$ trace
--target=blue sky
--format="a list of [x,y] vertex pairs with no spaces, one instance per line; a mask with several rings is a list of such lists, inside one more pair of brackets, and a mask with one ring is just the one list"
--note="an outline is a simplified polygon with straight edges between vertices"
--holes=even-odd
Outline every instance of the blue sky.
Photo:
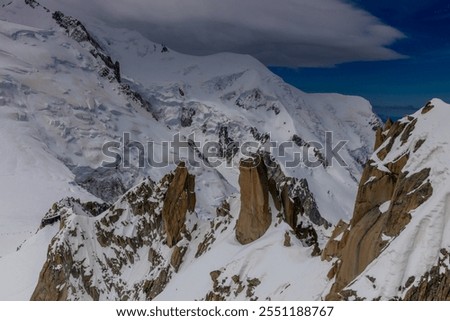
[[341,64],[334,67],[320,68],[270,68],[276,73],[281,76],[288,82],[307,92],[335,92],[358,95],[362,96],[370,100],[373,105],[380,106],[409,106],[420,107],[431,98],[438,97],[450,102],[450,0],[380,0],[374,1],[354,0],[352,4],[367,11],[379,19],[384,23],[402,32],[406,37],[392,43],[389,47],[399,53],[409,57],[397,60],[366,62],[353,62]]

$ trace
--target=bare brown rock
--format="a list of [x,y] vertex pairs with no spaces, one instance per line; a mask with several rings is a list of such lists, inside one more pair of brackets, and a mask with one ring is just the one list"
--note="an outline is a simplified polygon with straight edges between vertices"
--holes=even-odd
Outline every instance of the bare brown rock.
[[[329,273],[329,277],[336,277],[330,292],[326,297],[327,300],[338,300],[345,299],[350,293],[342,290],[356,277],[383,251],[387,244],[382,235],[396,238],[411,220],[411,211],[415,209],[428,199],[432,194],[432,186],[428,180],[430,169],[424,169],[419,172],[411,174],[403,171],[409,159],[409,152],[394,161],[386,165],[386,169],[381,170],[369,161],[365,168],[361,179],[354,210],[353,217],[348,228],[341,225],[336,228],[322,255],[322,259],[330,260],[334,257],[339,258]],[[417,119],[410,119],[409,122],[391,124],[389,131],[383,139],[391,139],[378,153],[378,157],[384,157],[390,152],[395,140],[400,140],[402,144],[406,142],[414,129]],[[381,214],[379,206],[390,200],[388,211]],[[342,234],[338,242],[335,237]]]
[[268,204],[268,186],[267,169],[261,157],[258,155],[253,159],[242,160],[240,164],[240,174],[239,181],[241,193],[241,208],[238,220],[236,226],[236,239],[242,244],[247,244],[256,240],[262,236],[270,226],[272,219]]
[[384,141],[383,133],[383,129],[380,127],[378,127],[376,131],[375,137],[375,141],[374,150],[376,150],[381,146]]
[[197,258],[204,254],[210,247],[215,241],[214,233],[209,233],[205,234],[203,241],[198,244],[196,255],[195,253],[195,258]]
[[147,301],[148,300],[152,300],[159,294],[163,291],[167,284],[170,278],[171,272],[169,272],[169,267],[163,269],[156,278],[148,280],[145,281],[143,287],[143,292],[145,293]]
[[412,121],[408,123],[405,129],[402,133],[400,138],[402,142],[402,144],[405,144],[407,141],[409,137],[413,131],[417,122],[417,119],[413,119]]
[[163,260],[161,254],[157,252],[157,251],[152,248],[150,248],[148,256],[148,260],[152,265],[153,266],[158,266],[162,261]]
[[427,168],[417,173],[409,175],[407,172],[400,174],[399,183],[396,187],[391,204],[385,225],[383,230],[385,235],[394,237],[398,235],[411,220],[411,216],[410,212],[415,209],[428,199],[432,194],[433,190],[431,184],[427,179],[430,173],[430,169]]
[[338,257],[338,256],[342,250],[342,247],[345,242],[342,242],[342,238],[341,240],[336,240],[337,237],[341,235],[346,231],[349,226],[349,224],[341,220],[340,220],[333,231],[329,241],[328,240],[327,244],[323,250],[322,255],[322,260],[326,260],[330,262],[333,257]]
[[249,298],[253,298],[254,296],[254,292],[255,288],[261,284],[261,282],[258,278],[255,278],[251,279],[247,279],[247,287],[246,296]]
[[392,118],[388,118],[385,124],[384,129],[385,130],[390,130],[390,129],[393,124],[392,120],[390,119]]
[[425,114],[432,110],[435,106],[430,102],[429,101],[423,109],[422,108],[421,114]]
[[302,208],[300,203],[298,202],[292,201],[290,197],[290,189],[288,184],[285,184],[282,190],[281,195],[281,202],[283,205],[284,214],[284,218],[286,223],[291,226],[291,228],[295,229],[297,225],[297,216],[298,214],[303,212],[303,208]]
[[[263,162],[261,171],[264,184],[260,184],[262,190],[264,195],[266,194],[266,176],[269,177],[268,182],[268,190],[273,200],[274,207],[280,212],[279,219],[281,220],[276,224],[280,224],[282,219],[292,228],[293,232],[292,234],[299,238],[305,247],[309,247],[313,246],[313,255],[317,255],[321,253],[317,240],[317,234],[314,227],[316,225],[328,228],[329,224],[321,215],[313,194],[310,190],[306,178],[300,178],[286,177],[278,164],[267,154],[262,153],[255,156],[253,160],[255,169],[257,164]],[[241,194],[242,200],[249,200],[249,196],[242,196],[243,190],[241,186]],[[305,217],[299,225],[299,216]]]
[[175,246],[173,249],[172,255],[171,258],[171,264],[175,271],[176,272],[178,272],[180,266],[183,261],[184,256],[187,250],[187,247],[181,247]]
[[185,226],[185,219],[188,211],[192,212],[195,208],[196,199],[195,196],[195,176],[189,174],[187,169],[184,163],[180,163],[176,170],[167,190],[162,211],[162,216],[166,234],[167,246],[172,247],[182,238],[181,233]]
[[[39,281],[30,299],[32,301],[62,301],[67,300],[68,292],[68,286],[67,281],[69,272],[66,267],[71,265],[62,264],[66,262],[66,258],[70,264],[71,258],[63,253],[59,253],[59,255],[55,255],[52,261],[47,260],[42,269],[39,276]],[[60,270],[56,270],[53,262],[62,267]],[[57,288],[57,285],[62,285],[62,288]]]
[[[410,221],[411,217],[410,211],[416,208],[429,198],[432,193],[432,188],[430,183],[425,181],[429,174],[429,168],[408,177],[403,173],[394,186],[394,191],[391,200],[391,205],[387,213],[381,213],[378,207],[384,202],[373,203],[373,207],[365,212],[358,212],[359,208],[355,207],[354,219],[352,219],[350,229],[345,231],[340,242],[331,241],[326,247],[328,252],[325,258],[329,260],[332,254],[341,259],[336,272],[336,278],[330,294],[326,299],[338,299],[337,293],[346,286],[358,275],[379,255],[386,245],[386,241],[381,240],[383,235],[394,237],[398,235]],[[357,194],[361,197],[371,198],[372,194]],[[381,184],[379,188],[385,188]],[[365,203],[364,209],[368,208]]]
[[362,217],[372,209],[379,206],[385,202],[391,199],[394,192],[395,185],[397,182],[397,175],[394,173],[383,172],[374,167],[367,165],[363,173],[357,195],[353,216],[351,223],[352,227],[360,221]]
[[230,296],[231,292],[231,287],[229,286],[225,286],[220,283],[219,282],[219,278],[222,272],[218,270],[210,272],[211,281],[212,280],[213,282],[213,290],[207,293],[206,297],[205,298],[206,301],[225,301],[228,296]]
[[83,287],[83,291],[94,300],[99,300],[99,293],[97,288],[92,283],[92,279],[93,275],[87,271],[85,267],[79,264],[75,264],[71,252],[63,245],[58,246],[58,250],[50,254],[50,258],[46,261],[40,273],[38,283],[30,299],[32,301],[63,301],[68,299],[69,289],[74,286],[70,284],[69,279],[71,277],[81,280],[79,286]]
[[290,247],[292,246],[291,242],[291,238],[289,232],[285,232],[284,239],[284,243],[283,243],[285,247]]
[[[445,249],[441,249],[441,256],[438,260],[437,264],[422,276],[418,284],[408,289],[404,297],[404,300],[413,301],[450,301],[450,272],[449,268],[450,264],[450,253]],[[410,278],[404,288],[408,288],[414,282],[414,278]]]
[[407,122],[400,122],[396,122],[391,124],[386,123],[385,127],[382,134],[382,143],[383,143],[387,142],[385,147],[378,151],[377,156],[381,159],[379,160],[384,160],[388,152],[392,150],[392,147],[396,138],[402,134],[405,128],[408,124]]

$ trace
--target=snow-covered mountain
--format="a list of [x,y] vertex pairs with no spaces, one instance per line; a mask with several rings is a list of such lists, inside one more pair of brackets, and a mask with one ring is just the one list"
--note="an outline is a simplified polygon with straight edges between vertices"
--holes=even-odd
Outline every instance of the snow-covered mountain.
[[[427,206],[438,212],[434,194],[422,204],[394,211],[388,206],[419,187],[404,178],[402,194],[394,200],[384,187],[383,168],[401,178],[403,169],[416,173],[426,167],[425,152],[439,146],[429,123],[445,120],[445,105],[440,102],[431,102],[437,108],[424,115],[413,116],[417,121],[405,119],[394,125],[396,132],[374,132],[380,125],[368,102],[361,98],[330,94],[307,94],[286,84],[252,57],[226,53],[203,57],[183,55],[150,41],[132,30],[120,29],[90,18],[83,21],[64,13],[55,1],[0,1],[0,147],[4,154],[0,161],[0,284],[0,300],[109,299],[211,300],[228,299],[269,299],[314,300],[324,298],[339,298],[353,280],[355,295],[369,299],[380,296],[384,299],[404,296],[393,289],[404,277],[417,276],[409,286],[419,286],[420,276],[430,270],[430,264],[411,270],[405,261],[398,265],[401,276],[386,278],[378,276],[389,257],[399,258],[398,253],[417,232],[415,220],[397,219],[405,224],[397,230],[375,235],[370,242],[379,248],[361,263],[347,262],[354,245],[360,243],[357,222],[376,206],[387,218]],[[328,132],[333,132],[333,147],[340,141],[346,141],[339,153],[347,166],[341,166],[327,154]],[[391,288],[372,293],[373,282],[367,287],[364,271],[372,266],[378,282],[388,282]],[[105,153],[104,144],[115,141],[119,147],[115,151],[130,150],[130,162]],[[177,134],[187,144],[180,155],[170,148],[167,156],[162,146],[173,141]],[[445,243],[419,252],[409,251],[404,260],[427,254],[436,260],[436,250],[447,248]],[[366,186],[373,186],[381,176],[381,197],[372,199],[368,208]],[[298,155],[311,156],[319,166],[287,165]],[[142,160],[139,146],[148,147],[147,142],[154,145],[151,164]],[[270,142],[291,144],[284,151],[263,149]],[[406,166],[387,166],[406,152],[410,153]],[[363,165],[369,158],[375,143],[380,146],[363,173]],[[235,147],[245,143],[254,146],[244,155]],[[204,144],[214,144],[213,158],[205,154]],[[435,168],[445,173],[444,158]],[[105,161],[118,160],[113,166],[103,166]],[[167,157],[167,167],[155,166]],[[195,155],[198,162],[194,165],[187,154]],[[210,166],[213,160],[221,160],[221,166]],[[416,140],[425,140],[415,152]],[[400,147],[397,140],[405,141],[405,147]]]

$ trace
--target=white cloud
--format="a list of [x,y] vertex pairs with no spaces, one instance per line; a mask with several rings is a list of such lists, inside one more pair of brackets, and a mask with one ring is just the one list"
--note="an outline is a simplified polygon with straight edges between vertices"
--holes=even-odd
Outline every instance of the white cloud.
[[390,60],[405,57],[387,47],[404,36],[401,32],[385,24],[367,12],[357,8],[342,0],[125,0],[80,0],[76,2],[68,0],[59,0],[57,5],[71,7],[75,6],[84,8],[86,12],[113,24],[135,28],[152,41],[164,43],[175,50],[186,53],[202,55],[225,51],[250,54],[258,58],[267,65],[289,66],[293,67],[308,66],[328,66],[344,62],[357,61]]

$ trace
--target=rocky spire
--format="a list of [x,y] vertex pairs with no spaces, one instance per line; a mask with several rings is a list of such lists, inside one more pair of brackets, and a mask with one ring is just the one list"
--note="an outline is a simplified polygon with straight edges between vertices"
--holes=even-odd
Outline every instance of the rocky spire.
[[167,191],[164,202],[162,214],[165,230],[167,236],[166,240],[169,247],[173,247],[182,237],[181,234],[185,226],[185,221],[187,212],[194,212],[196,202],[195,189],[195,176],[189,174],[184,162],[180,163],[175,172]]
[[236,226],[236,239],[242,244],[248,244],[260,238],[266,232],[270,225],[272,220],[271,214],[269,210],[269,191],[267,174],[267,170],[261,156],[257,155],[253,158],[241,160],[240,165],[240,171],[239,182],[241,193],[241,207],[239,217]]

